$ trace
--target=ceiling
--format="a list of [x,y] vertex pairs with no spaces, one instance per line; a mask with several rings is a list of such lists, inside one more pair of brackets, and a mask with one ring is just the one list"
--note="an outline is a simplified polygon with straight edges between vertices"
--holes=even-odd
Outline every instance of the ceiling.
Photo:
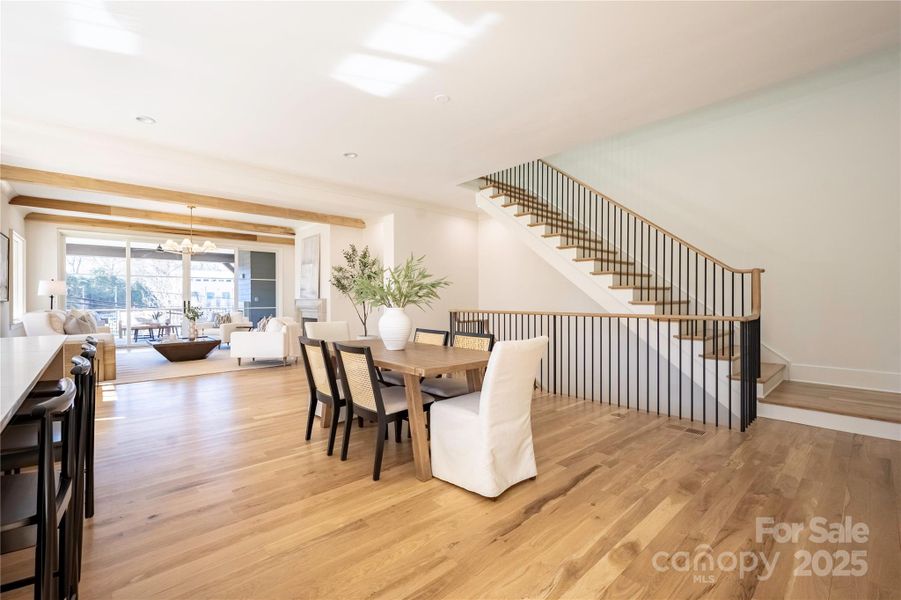
[[[844,2],[597,2],[593,3],[521,2],[396,3],[286,2],[2,2],[1,121],[72,129],[85,137],[108,136],[130,144],[169,149],[446,206],[471,205],[471,196],[457,186],[485,173],[753,91],[861,55],[898,45],[901,4]],[[42,157],[19,137],[4,133],[3,154],[23,166],[37,166]],[[156,118],[153,126],[136,122],[138,114]],[[435,102],[435,94],[449,95],[450,103]],[[67,171],[68,164],[54,164],[54,170]]]

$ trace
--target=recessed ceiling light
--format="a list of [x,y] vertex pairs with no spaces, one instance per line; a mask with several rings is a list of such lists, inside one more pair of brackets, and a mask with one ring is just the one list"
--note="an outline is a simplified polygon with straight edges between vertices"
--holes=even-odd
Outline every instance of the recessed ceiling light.
[[354,152],[347,152],[342,155],[346,158],[352,159],[358,157],[358,154]]
[[445,104],[449,102],[450,102],[451,98],[448,95],[439,93],[434,96],[434,101],[435,101],[441,104]]
[[145,115],[140,115],[136,117],[137,121],[143,124],[155,124],[157,120],[152,117]]

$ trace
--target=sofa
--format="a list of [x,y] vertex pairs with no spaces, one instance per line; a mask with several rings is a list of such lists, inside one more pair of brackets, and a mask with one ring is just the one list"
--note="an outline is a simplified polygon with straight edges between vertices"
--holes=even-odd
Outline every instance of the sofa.
[[50,364],[45,375],[54,378],[60,378],[68,376],[71,365],[70,357],[81,354],[81,345],[86,342],[87,337],[93,337],[97,341],[98,381],[107,381],[116,379],[116,346],[114,337],[107,326],[98,325],[95,332],[89,333],[67,334],[64,328],[67,312],[62,310],[47,310],[24,313],[22,321],[27,336],[56,335],[66,335],[66,340],[64,344],[62,354]]
[[287,365],[288,360],[293,358],[296,363],[300,355],[299,338],[301,334],[300,324],[290,317],[279,317],[269,319],[263,331],[235,331],[230,334],[230,356],[237,359],[240,366],[242,359],[280,359]]

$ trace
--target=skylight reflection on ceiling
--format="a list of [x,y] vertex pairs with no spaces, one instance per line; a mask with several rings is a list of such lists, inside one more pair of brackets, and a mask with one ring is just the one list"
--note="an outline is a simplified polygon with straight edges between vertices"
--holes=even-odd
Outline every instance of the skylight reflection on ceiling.
[[140,41],[138,35],[122,24],[119,19],[112,14],[101,0],[79,0],[65,3],[65,7],[68,17],[66,24],[68,36],[72,43],[84,47],[122,54],[135,55],[140,52]]
[[427,2],[413,1],[405,4],[390,20],[375,31],[365,45],[370,49],[431,62],[442,62],[466,45],[470,41],[485,31],[500,18],[496,13],[486,13],[471,25],[467,25],[455,19],[434,5]]
[[431,3],[420,0],[414,0],[405,3],[389,20],[374,31],[364,45],[370,52],[355,53],[344,59],[331,74],[333,78],[365,92],[382,97],[388,97],[426,72],[429,68],[420,63],[436,63],[445,61],[501,19],[497,13],[485,13],[469,26],[461,22]]
[[353,54],[344,59],[335,70],[332,76],[336,79],[361,90],[380,97],[386,97],[394,93],[397,89],[413,80],[427,70],[425,67],[404,61],[383,58],[366,54]]

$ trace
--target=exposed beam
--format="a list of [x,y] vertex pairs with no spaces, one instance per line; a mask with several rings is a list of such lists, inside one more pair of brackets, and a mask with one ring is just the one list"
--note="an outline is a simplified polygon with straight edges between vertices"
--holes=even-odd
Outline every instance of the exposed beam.
[[[10,200],[9,204],[34,208],[52,209],[70,212],[87,213],[115,217],[122,217],[176,223],[186,225],[190,223],[189,214],[177,214],[157,211],[127,208],[107,205],[19,195]],[[202,226],[234,229],[274,235],[294,235],[293,228],[283,226],[260,224],[217,218],[194,216],[193,220],[194,226]]]
[[103,193],[127,197],[217,209],[248,214],[254,214],[357,228],[365,228],[365,222],[361,219],[239,200],[112,181],[55,172],[33,169],[9,165],[0,165],[0,179],[47,185],[69,189]]
[[[34,221],[49,222],[67,225],[98,227],[108,229],[124,230],[182,237],[188,236],[190,231],[186,228],[162,225],[156,225],[124,221],[65,216],[41,213],[30,213],[25,217],[25,221]],[[225,231],[204,230],[200,231],[195,230],[195,234],[202,234],[198,237],[287,245],[294,245],[294,238],[264,236],[260,235]]]

